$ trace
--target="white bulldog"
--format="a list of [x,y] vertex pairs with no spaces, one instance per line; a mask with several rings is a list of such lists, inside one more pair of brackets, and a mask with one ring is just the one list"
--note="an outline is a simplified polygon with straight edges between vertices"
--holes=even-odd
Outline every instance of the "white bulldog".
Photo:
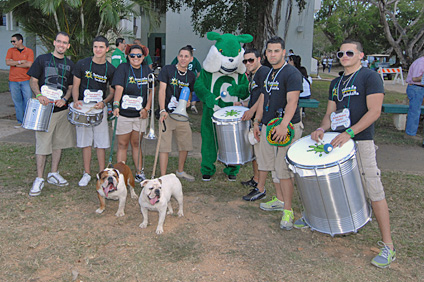
[[183,197],[182,186],[180,181],[175,174],[168,174],[156,179],[150,180],[146,180],[140,183],[142,190],[139,199],[140,206],[143,217],[143,222],[138,226],[141,228],[146,228],[148,224],[148,210],[158,211],[159,213],[158,225],[156,231],[157,234],[163,234],[163,225],[165,220],[167,208],[168,210],[168,214],[173,214],[173,210],[170,201],[172,195],[177,200],[179,207],[178,216],[183,216]]

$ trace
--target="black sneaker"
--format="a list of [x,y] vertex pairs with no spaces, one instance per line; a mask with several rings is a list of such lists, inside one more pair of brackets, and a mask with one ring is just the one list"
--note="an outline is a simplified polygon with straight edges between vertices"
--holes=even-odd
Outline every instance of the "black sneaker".
[[254,188],[253,190],[252,188],[248,195],[241,197],[246,201],[255,201],[260,199],[265,198],[266,194],[266,190],[263,191],[265,192],[260,192],[258,188]]
[[245,186],[250,186],[256,188],[258,183],[255,180],[254,182],[254,178],[253,176],[250,180],[246,181],[243,182],[242,180],[241,184]]
[[228,175],[228,180],[232,182],[236,181],[236,175]]
[[211,175],[203,175],[202,178],[203,181],[210,181],[211,179]]

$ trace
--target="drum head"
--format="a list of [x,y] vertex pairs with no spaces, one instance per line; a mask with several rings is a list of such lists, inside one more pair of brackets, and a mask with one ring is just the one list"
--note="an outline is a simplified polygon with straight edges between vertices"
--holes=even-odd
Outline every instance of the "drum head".
[[77,109],[74,107],[74,103],[73,101],[70,105],[70,107],[73,111],[78,112],[84,114],[97,114],[102,112],[102,109],[98,109],[92,108],[97,104],[95,103],[84,103],[81,105],[81,109]]
[[[309,168],[310,169],[334,166],[336,164],[341,163],[351,158],[355,153],[355,142],[351,139],[341,147],[334,148],[330,153],[326,153],[323,148],[324,145],[318,143],[312,140],[310,134],[298,140],[292,144],[287,153],[287,161],[291,164],[297,167]],[[331,142],[339,133],[329,132],[324,134],[323,141],[324,144]]]
[[229,107],[221,108],[220,110],[216,111],[213,115],[213,120],[223,122],[229,122],[242,120],[241,119],[245,111],[249,110],[248,108],[241,106],[231,106]]

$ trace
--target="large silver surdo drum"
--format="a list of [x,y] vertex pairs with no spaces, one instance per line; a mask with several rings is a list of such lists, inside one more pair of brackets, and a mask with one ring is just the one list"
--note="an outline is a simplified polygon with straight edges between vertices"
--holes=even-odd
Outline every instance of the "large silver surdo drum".
[[[334,148],[333,151],[327,154],[323,149],[323,144],[319,144],[312,140],[309,135],[298,140],[292,144],[287,153],[286,160],[290,168],[294,173],[297,186],[304,209],[302,213],[306,223],[314,230],[332,235],[355,232],[369,221],[371,217],[371,211],[369,203],[367,202],[360,175],[356,155],[356,146],[354,141],[350,140],[341,147]],[[329,143],[339,133],[326,133],[323,139],[323,143]]]
[[248,139],[249,125],[249,121],[242,121],[241,119],[244,113],[248,108],[240,106],[231,106],[220,109],[213,114],[212,120],[215,125],[215,130],[217,138],[217,142],[219,147],[218,160],[227,165],[233,165],[244,164],[253,160],[253,148]]
[[42,105],[36,98],[32,98],[28,100],[22,125],[23,128],[38,131],[42,131],[46,132],[48,131],[51,118],[54,107],[54,103],[48,103],[48,105]]

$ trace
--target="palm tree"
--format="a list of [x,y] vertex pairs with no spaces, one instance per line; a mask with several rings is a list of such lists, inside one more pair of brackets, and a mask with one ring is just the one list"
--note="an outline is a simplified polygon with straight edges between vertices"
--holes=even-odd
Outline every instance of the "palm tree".
[[23,0],[8,0],[1,3],[6,12],[12,11],[14,16],[18,21],[21,28],[27,33],[37,35],[43,45],[48,48],[52,48],[52,43],[58,31],[64,31],[71,35],[71,47],[68,52],[72,59],[76,61],[92,54],[92,40],[95,36],[100,35],[115,34],[119,33],[118,25],[120,20],[127,19],[131,16],[136,16],[140,15],[140,9],[136,6],[140,6],[150,18],[152,24],[157,23],[157,14],[151,12],[152,10],[150,1],[146,0],[135,0],[133,1],[125,0]]

